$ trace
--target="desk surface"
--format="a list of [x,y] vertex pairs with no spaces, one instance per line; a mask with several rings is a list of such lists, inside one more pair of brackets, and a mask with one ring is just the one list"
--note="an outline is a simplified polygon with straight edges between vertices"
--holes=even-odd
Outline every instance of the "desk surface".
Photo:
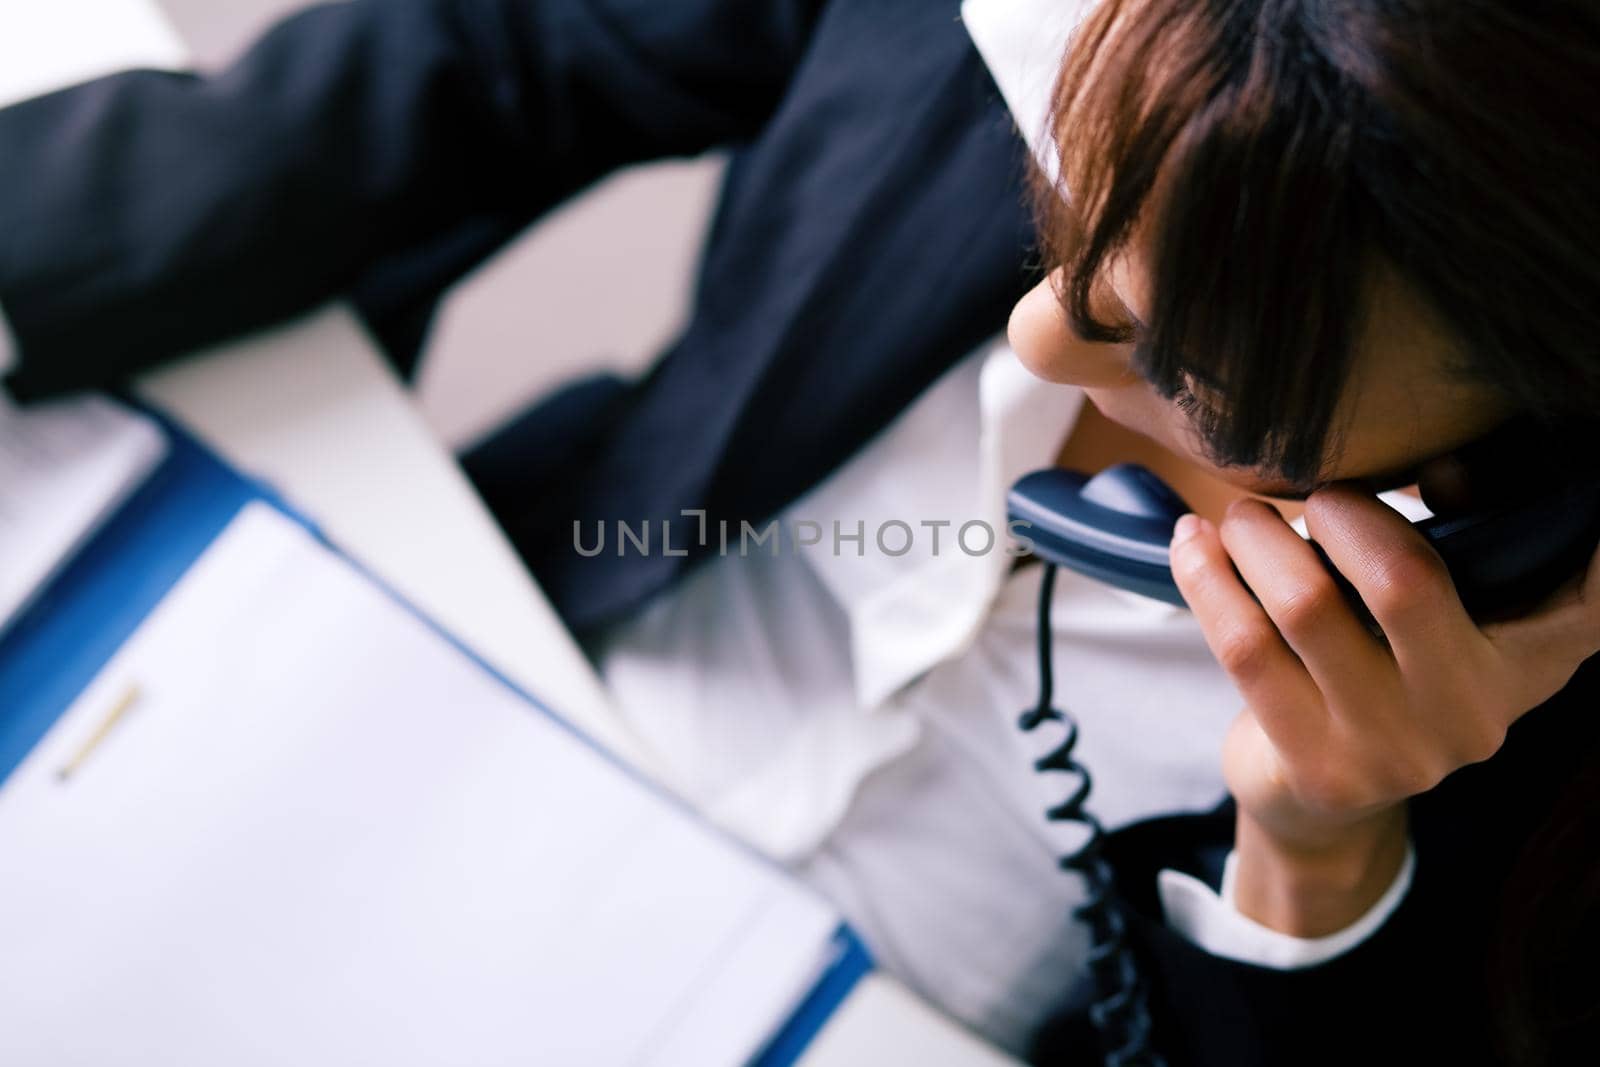
[[[612,714],[602,686],[450,456],[431,435],[352,314],[336,306],[275,331],[189,359],[140,381],[140,394],[177,416],[236,465],[272,483],[322,525],[329,536],[525,689],[540,697],[593,737],[648,772],[653,759]],[[0,103],[129,66],[175,67],[185,63],[186,51],[162,14],[146,0],[55,0],[49,5],[0,5]],[[862,983],[813,1044],[802,1062],[808,1067],[915,1063],[925,1067],[994,1067],[1015,1062],[978,1042],[891,981],[875,974]]]
[[320,524],[329,537],[526,690],[533,693],[607,746],[648,771],[652,761],[612,713],[598,679],[448,453],[433,438],[352,314],[335,306],[293,325],[198,356],[141,380],[143,396],[174,414],[237,466],[267,480]]

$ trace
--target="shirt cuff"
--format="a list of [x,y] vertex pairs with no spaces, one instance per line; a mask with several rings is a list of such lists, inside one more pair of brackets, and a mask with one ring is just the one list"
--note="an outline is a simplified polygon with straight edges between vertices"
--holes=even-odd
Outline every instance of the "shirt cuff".
[[1158,891],[1168,926],[1211,955],[1268,968],[1290,970],[1317,966],[1349,951],[1374,934],[1396,910],[1411,886],[1415,865],[1414,847],[1408,843],[1403,863],[1392,885],[1366,913],[1345,929],[1317,938],[1295,937],[1267,927],[1239,913],[1234,900],[1237,854],[1231,851],[1226,858],[1220,893],[1195,876],[1168,868],[1158,873]]

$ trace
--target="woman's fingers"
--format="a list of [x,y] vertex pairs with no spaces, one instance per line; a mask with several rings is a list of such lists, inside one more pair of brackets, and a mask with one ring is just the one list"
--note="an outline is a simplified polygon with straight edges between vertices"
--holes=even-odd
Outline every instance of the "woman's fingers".
[[1221,541],[1269,618],[1321,690],[1332,710],[1368,706],[1376,687],[1388,687],[1396,670],[1389,652],[1367,629],[1313,549],[1274,509],[1259,500],[1245,499],[1231,505],[1221,527]]
[[1531,613],[1512,621],[1479,626],[1465,611],[1446,567],[1426,539],[1400,515],[1358,487],[1341,484],[1313,494],[1306,511],[1310,532],[1383,629],[1387,643],[1370,634],[1313,548],[1261,502],[1242,502],[1231,507],[1222,527],[1185,515],[1170,546],[1173,577],[1201,626],[1213,654],[1238,687],[1249,709],[1238,725],[1228,780],[1237,797],[1253,796],[1258,810],[1300,811],[1314,822],[1380,807],[1433,788],[1445,775],[1497,752],[1512,721],[1562,688],[1583,660],[1600,649],[1600,551],[1583,574]]
[[1600,650],[1600,550],[1596,551],[1585,572],[1575,576],[1526,615],[1507,621],[1486,624],[1481,631],[1509,669],[1508,673],[1522,686],[1517,707],[1519,713],[1540,705],[1565,686],[1582,662]]
[[1313,495],[1306,508],[1308,529],[1359,593],[1388,638],[1409,712],[1396,738],[1395,770],[1426,788],[1460,766],[1489,758],[1501,747],[1509,724],[1556,689],[1530,700],[1522,675],[1527,666],[1497,649],[1466,611],[1441,558],[1407,519],[1354,485],[1334,485]]
[[1326,721],[1322,697],[1313,678],[1237,574],[1215,524],[1186,515],[1170,548],[1173,577],[1199,623],[1214,657],[1228,673],[1265,730],[1288,759],[1316,752]]
[[1488,643],[1462,604],[1442,559],[1405,517],[1359,487],[1337,483],[1317,492],[1308,500],[1305,512],[1308,532],[1357,591],[1386,636],[1393,659],[1413,690],[1430,691],[1442,698],[1456,691],[1463,681],[1472,680],[1483,667]]

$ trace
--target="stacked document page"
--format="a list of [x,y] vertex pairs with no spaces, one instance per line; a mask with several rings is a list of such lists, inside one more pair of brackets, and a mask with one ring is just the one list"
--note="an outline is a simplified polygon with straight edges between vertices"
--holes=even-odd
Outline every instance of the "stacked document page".
[[234,519],[0,786],[0,1064],[194,1067],[317,1064],[715,1067],[749,1062],[841,955],[837,916],[820,901],[626,771],[512,689],[295,521],[264,503],[251,503]]

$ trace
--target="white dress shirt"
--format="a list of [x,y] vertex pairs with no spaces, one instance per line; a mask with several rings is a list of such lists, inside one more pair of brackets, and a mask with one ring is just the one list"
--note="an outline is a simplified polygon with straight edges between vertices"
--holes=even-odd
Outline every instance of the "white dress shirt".
[[[1034,632],[1040,567],[1015,570],[1001,540],[991,552],[969,555],[956,541],[965,522],[1005,531],[1004,492],[1021,474],[1051,464],[1084,402],[1081,391],[1033,379],[1000,339],[949,371],[851,461],[781,515],[776,539],[741,556],[738,534],[730,531],[728,551],[596,644],[597,663],[622,715],[669,769],[671,784],[709,817],[785,864],[836,902],[888,970],[998,1043],[1015,1049],[1064,995],[1084,996],[1085,933],[1069,916],[1084,895],[1078,878],[1059,873],[1053,860],[1082,839],[1080,830],[1047,823],[1042,813],[1068,791],[1061,776],[1036,774],[1030,764],[1060,737],[1054,726],[1023,735],[1016,718],[1037,699]],[[1209,652],[1192,613],[1063,570],[1054,593],[1052,623],[1058,702],[1082,725],[1078,755],[1095,776],[1089,807],[1110,830],[1155,815],[1210,810],[1226,796],[1219,748],[1242,699]],[[1231,906],[1231,875],[1219,893],[1181,872],[1163,872],[1157,886],[1172,927],[1212,953],[1274,967],[1310,966],[1347,950],[1381,925],[1403,897],[1412,874],[1409,860],[1390,892],[1351,928],[1326,938],[1295,939],[1253,923]],[[1413,497],[1393,492],[1383,498],[1415,519],[1427,513]],[[972,526],[967,547],[981,550],[985,536]]]

